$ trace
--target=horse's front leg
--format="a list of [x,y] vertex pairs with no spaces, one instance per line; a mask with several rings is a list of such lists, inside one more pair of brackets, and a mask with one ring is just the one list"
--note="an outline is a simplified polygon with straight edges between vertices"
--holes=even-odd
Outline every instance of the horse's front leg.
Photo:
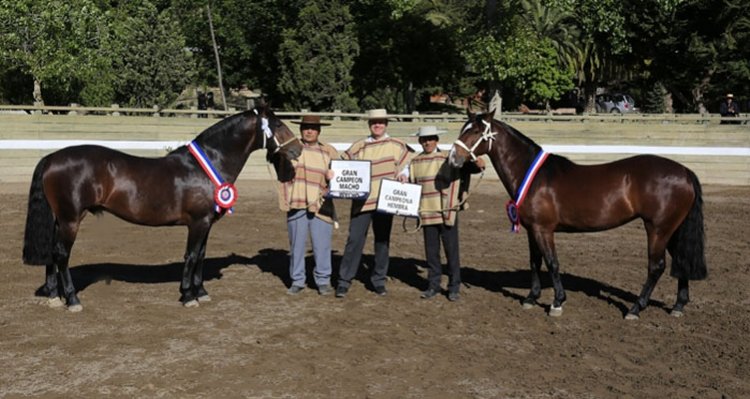
[[209,302],[211,299],[204,287],[203,282],[203,269],[206,251],[207,242],[210,231],[210,226],[208,231],[207,231],[200,248],[193,276],[193,288],[196,299],[200,302]]
[[530,260],[531,278],[531,285],[529,293],[522,303],[524,309],[530,309],[534,307],[541,294],[540,271],[542,259],[542,254],[531,231],[527,230]]
[[563,287],[559,273],[559,264],[555,248],[554,241],[553,231],[542,231],[534,229],[533,234],[546,263],[554,288],[554,299],[549,311],[549,315],[557,317],[562,315],[562,305],[566,299],[566,295]]
[[185,261],[181,280],[180,291],[181,294],[180,301],[185,307],[194,307],[199,305],[193,285],[194,277],[196,266],[199,262],[201,251],[201,247],[209,229],[210,224],[201,221],[192,224],[188,226],[188,240],[184,257]]

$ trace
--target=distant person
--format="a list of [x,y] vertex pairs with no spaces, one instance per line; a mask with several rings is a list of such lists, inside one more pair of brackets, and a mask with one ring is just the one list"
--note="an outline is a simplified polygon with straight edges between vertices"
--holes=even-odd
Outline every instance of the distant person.
[[300,125],[301,140],[304,145],[303,152],[294,163],[295,176],[293,180],[279,184],[280,209],[286,212],[286,216],[290,246],[289,272],[292,282],[287,294],[298,295],[306,286],[305,254],[308,236],[311,237],[315,265],[313,274],[319,295],[330,295],[333,291],[330,280],[332,271],[331,260],[331,244],[333,228],[334,207],[332,199],[324,197],[328,190],[328,183],[333,176],[330,166],[331,160],[339,157],[335,148],[318,140],[322,127],[331,124],[321,122],[320,116],[304,115],[301,120],[291,122]]
[[207,110],[209,110],[213,111],[215,108],[214,95],[212,91],[209,91],[206,96],[206,104]]
[[[207,108],[207,98],[206,94],[201,91],[202,92],[198,92],[197,101],[198,110],[206,110]],[[199,118],[206,118],[206,114],[199,114]]]
[[386,109],[375,109],[367,111],[367,117],[369,132],[368,136],[355,142],[340,157],[346,160],[366,160],[371,162],[371,184],[369,196],[363,200],[352,200],[349,233],[340,265],[336,297],[341,298],[345,297],[359,268],[368,230],[372,224],[374,239],[375,260],[371,280],[376,295],[385,296],[387,292],[385,284],[389,265],[389,249],[393,215],[375,212],[381,182],[384,178],[397,179],[405,183],[408,179],[408,159],[411,148],[402,140],[391,137],[386,133],[389,119]]
[[[739,106],[734,100],[733,94],[727,94],[724,102],[720,106],[720,113],[722,117],[738,117],[740,112]],[[730,121],[723,121],[722,119],[721,124],[735,124],[740,122]]]
[[429,299],[441,293],[442,268],[440,250],[442,242],[447,261],[449,279],[448,286],[448,300],[459,301],[461,280],[460,271],[459,240],[458,211],[463,209],[461,202],[464,189],[468,189],[471,173],[478,173],[484,169],[484,161],[480,157],[474,162],[466,163],[462,169],[451,168],[447,163],[448,153],[438,148],[439,135],[446,132],[434,126],[422,126],[415,134],[424,150],[410,161],[410,182],[422,185],[422,193],[419,210],[424,239],[426,261],[428,268],[428,288],[420,294],[422,299]]

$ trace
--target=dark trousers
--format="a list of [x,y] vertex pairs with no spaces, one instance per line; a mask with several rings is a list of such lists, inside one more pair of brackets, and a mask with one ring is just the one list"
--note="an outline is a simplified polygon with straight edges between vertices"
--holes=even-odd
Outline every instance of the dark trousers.
[[459,292],[461,281],[460,275],[458,218],[453,226],[448,226],[442,224],[423,226],[423,230],[425,246],[425,254],[428,267],[428,276],[429,288],[439,291],[442,273],[442,269],[440,253],[440,245],[441,239],[443,245],[448,264],[449,281],[448,288],[449,292]]
[[389,214],[379,213],[372,211],[353,215],[350,222],[349,234],[340,266],[338,285],[348,288],[356,275],[360,264],[363,249],[366,241],[368,229],[372,221],[372,226],[374,237],[375,265],[371,277],[371,281],[374,287],[384,287],[389,264],[389,245],[393,216]]

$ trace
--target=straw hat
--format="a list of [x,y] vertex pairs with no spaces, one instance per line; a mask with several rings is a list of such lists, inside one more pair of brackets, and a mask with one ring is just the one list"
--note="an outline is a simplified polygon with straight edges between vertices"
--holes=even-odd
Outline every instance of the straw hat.
[[292,121],[292,123],[302,125],[307,125],[326,126],[330,126],[330,123],[322,122],[321,121],[321,117],[318,115],[304,115],[301,119],[300,121]]
[[421,126],[418,131],[413,134],[413,136],[420,137],[435,136],[446,133],[448,131],[439,129],[435,126]]
[[375,120],[379,119],[390,120],[392,119],[388,116],[386,109],[372,109],[367,111],[365,116],[364,119],[367,120]]

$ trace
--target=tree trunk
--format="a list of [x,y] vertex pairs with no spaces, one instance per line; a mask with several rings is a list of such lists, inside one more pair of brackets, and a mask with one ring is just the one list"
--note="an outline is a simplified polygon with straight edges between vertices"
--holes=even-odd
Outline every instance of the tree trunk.
[[674,113],[673,105],[673,101],[672,94],[669,92],[665,92],[665,94],[663,98],[664,110],[665,113],[672,114]]
[[33,86],[33,95],[34,105],[44,105],[44,103],[41,90],[41,81],[35,78],[34,77]]
[[494,28],[497,23],[496,19],[497,1],[495,0],[487,0],[485,5],[486,21],[488,28]]
[[218,82],[220,90],[222,97],[223,106],[224,110],[228,110],[225,92],[224,90],[223,83],[222,71],[219,54],[212,21],[212,17],[210,5],[210,1],[207,5],[207,11],[210,31],[213,47],[217,68],[218,78]]
[[585,106],[585,112],[590,114],[596,112],[596,85],[587,81],[584,86]]

